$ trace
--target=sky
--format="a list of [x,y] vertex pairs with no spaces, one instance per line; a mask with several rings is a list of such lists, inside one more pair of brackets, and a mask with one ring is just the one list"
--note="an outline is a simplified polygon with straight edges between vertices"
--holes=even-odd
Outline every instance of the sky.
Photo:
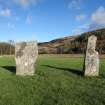
[[6,41],[10,40],[19,41],[32,41],[36,40],[39,42],[43,42],[50,41],[50,40],[62,37],[68,36],[81,34],[81,33],[97,29],[101,28],[105,28],[105,0],[0,0],[0,41]]

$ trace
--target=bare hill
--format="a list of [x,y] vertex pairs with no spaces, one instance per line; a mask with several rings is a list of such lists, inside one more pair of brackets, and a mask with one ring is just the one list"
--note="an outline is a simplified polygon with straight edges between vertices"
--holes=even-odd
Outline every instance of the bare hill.
[[100,29],[93,31],[84,33],[80,35],[74,36],[70,36],[66,37],[53,40],[52,40],[48,42],[39,43],[38,45],[39,47],[39,53],[42,54],[49,54],[53,53],[51,54],[62,53],[84,53],[86,49],[86,45],[88,37],[92,35],[92,34],[96,35],[98,39],[97,44],[97,50],[101,53],[105,53],[105,29]]

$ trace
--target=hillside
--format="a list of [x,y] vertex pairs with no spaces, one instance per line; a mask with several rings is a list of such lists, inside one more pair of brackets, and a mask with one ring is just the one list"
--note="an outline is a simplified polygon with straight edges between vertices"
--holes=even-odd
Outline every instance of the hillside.
[[65,54],[72,53],[85,53],[87,40],[89,36],[93,35],[93,34],[97,36],[98,42],[97,40],[97,45],[96,49],[98,50],[101,55],[101,53],[104,54],[105,52],[105,29],[100,29],[93,31],[84,33],[80,35],[74,36],[70,36],[62,38],[57,39],[47,42],[40,43],[38,44],[39,48],[39,53],[42,54],[48,54],[52,53],[54,54],[59,53],[57,54],[67,53]]
[[[38,43],[39,54],[78,54],[85,53],[86,49],[86,45],[88,37],[94,34],[95,35],[97,36],[98,42],[97,40],[97,45],[96,49],[98,50],[100,54],[105,54],[105,27],[104,29],[100,29],[93,31],[84,33],[80,35],[74,36],[70,36],[66,37],[53,40],[52,40],[48,42]],[[14,54],[15,50],[14,44],[11,44],[7,42],[3,42],[1,43],[0,44],[0,55],[7,55]]]

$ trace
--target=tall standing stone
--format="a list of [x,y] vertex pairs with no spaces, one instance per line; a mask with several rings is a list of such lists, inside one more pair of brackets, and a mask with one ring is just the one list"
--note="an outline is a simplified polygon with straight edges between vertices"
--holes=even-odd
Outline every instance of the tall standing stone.
[[98,76],[99,74],[99,56],[97,51],[95,50],[96,46],[97,37],[94,35],[93,35],[89,37],[88,40],[87,48],[85,62],[85,76]]
[[15,53],[16,67],[16,75],[33,75],[35,72],[35,66],[38,55],[38,51],[37,42],[33,41],[35,42],[26,42],[16,43],[15,49]]

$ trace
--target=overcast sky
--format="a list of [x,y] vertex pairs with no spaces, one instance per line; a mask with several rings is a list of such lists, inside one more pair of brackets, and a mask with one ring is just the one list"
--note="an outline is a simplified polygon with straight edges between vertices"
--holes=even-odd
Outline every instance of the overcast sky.
[[11,39],[17,41],[23,41],[38,40],[39,42],[48,41],[57,38],[71,35],[75,35],[80,33],[96,29],[105,27],[105,0],[0,0],[0,40],[2,41],[6,41]]

